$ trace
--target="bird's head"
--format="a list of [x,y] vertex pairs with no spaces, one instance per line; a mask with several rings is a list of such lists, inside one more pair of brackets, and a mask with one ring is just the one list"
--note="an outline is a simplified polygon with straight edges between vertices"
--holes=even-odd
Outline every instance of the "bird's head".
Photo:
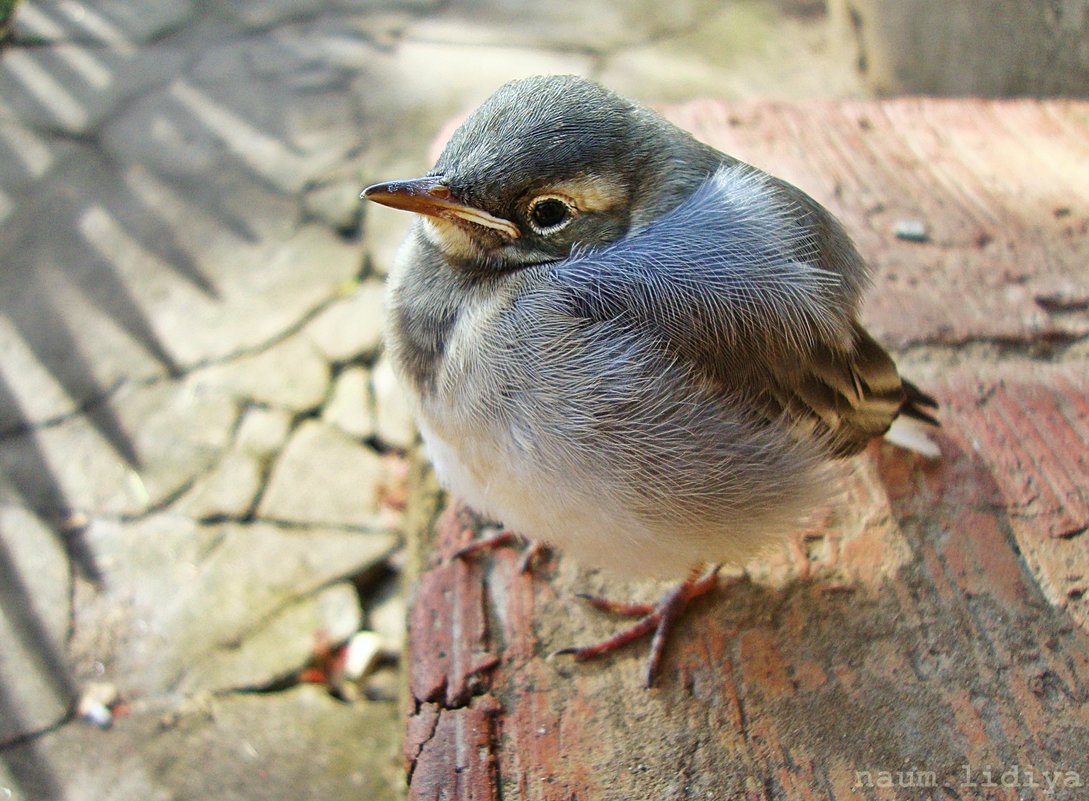
[[469,270],[502,271],[566,258],[576,246],[600,246],[614,241],[675,203],[692,187],[691,173],[704,177],[714,169],[709,150],[653,113],[589,81],[572,76],[548,76],[515,81],[500,88],[457,129],[432,170],[423,178],[372,185],[361,196],[384,205],[425,215],[424,233],[452,265]]

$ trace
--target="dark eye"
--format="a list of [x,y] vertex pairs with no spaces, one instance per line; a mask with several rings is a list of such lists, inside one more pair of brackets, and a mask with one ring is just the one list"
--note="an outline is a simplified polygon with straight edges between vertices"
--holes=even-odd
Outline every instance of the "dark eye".
[[557,227],[568,221],[571,209],[565,202],[557,198],[547,197],[535,201],[530,209],[530,219],[540,233]]

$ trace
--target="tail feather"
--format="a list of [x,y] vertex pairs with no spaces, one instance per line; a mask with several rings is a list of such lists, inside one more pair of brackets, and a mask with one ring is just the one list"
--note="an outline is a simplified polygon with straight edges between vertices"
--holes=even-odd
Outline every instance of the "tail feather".
[[934,398],[920,389],[910,381],[903,380],[902,384],[905,394],[905,398],[900,410],[901,415],[923,422],[936,427],[940,427],[940,421],[933,415],[927,409],[935,410],[940,406]]
[[913,417],[902,416],[895,419],[885,435],[885,439],[891,443],[900,447],[917,453],[929,459],[936,460],[941,458],[942,454],[939,446],[930,436],[928,425]]
[[904,396],[899,415],[893,422],[885,435],[886,440],[898,446],[917,453],[929,459],[941,459],[941,451],[938,445],[930,436],[932,429],[940,427],[940,422],[931,411],[938,409],[938,402],[910,381],[902,380]]

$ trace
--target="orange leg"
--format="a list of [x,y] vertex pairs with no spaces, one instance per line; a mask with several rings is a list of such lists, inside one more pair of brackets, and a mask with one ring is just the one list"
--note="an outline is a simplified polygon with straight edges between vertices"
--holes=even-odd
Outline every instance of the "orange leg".
[[653,631],[647,666],[645,687],[651,687],[658,672],[666,637],[671,626],[691,601],[711,591],[717,584],[717,575],[722,565],[713,565],[702,573],[695,569],[683,583],[671,590],[656,604],[631,604],[619,603],[583,595],[595,608],[627,616],[640,617],[634,624],[605,640],[588,646],[564,648],[557,651],[552,655],[571,655],[579,662],[595,658],[615,650]]

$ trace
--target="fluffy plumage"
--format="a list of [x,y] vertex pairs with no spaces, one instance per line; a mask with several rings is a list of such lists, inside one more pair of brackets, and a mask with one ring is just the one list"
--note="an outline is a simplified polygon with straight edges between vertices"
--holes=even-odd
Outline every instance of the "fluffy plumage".
[[[701,144],[660,117],[581,78],[561,77],[514,82],[501,89],[457,131],[432,173],[406,189],[387,184],[366,191],[381,201],[423,212],[400,253],[390,281],[390,353],[415,402],[420,429],[440,477],[456,495],[522,534],[556,544],[581,561],[628,573],[679,576],[697,562],[743,563],[793,528],[829,496],[828,458],[856,453],[904,412],[925,418],[929,398],[901,380],[891,359],[856,320],[867,269],[836,220],[800,190]],[[543,227],[532,219],[537,202],[554,196],[567,205],[561,223]],[[481,226],[465,208],[512,224]]]

